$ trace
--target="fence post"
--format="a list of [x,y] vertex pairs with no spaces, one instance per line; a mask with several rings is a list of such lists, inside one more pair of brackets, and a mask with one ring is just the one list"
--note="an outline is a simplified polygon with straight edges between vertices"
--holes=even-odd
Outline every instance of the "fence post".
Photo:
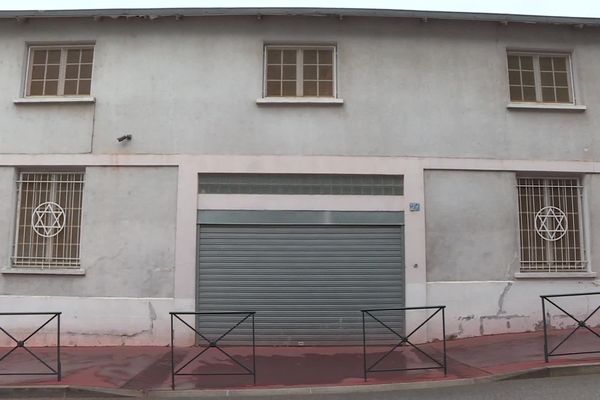
[[60,382],[62,378],[62,367],[60,355],[61,355],[60,331],[61,327],[61,313],[58,313],[57,318],[57,363],[58,381]]
[[171,385],[173,391],[175,388],[175,371],[174,350],[174,327],[173,314],[171,311],[170,315],[170,319],[171,339],[171,374],[172,380]]
[[545,362],[547,363],[549,362],[548,351],[547,327],[546,320],[545,304],[545,300],[544,296],[539,296],[541,297],[542,307],[542,319],[543,323],[544,339],[544,354]]
[[442,321],[443,341],[443,355],[444,373],[445,377],[447,374],[447,362],[446,341],[446,337],[445,316],[445,306],[442,306]]
[[366,342],[366,337],[365,318],[365,310],[361,311],[362,315],[362,320],[363,340],[363,353],[364,379],[365,383],[367,380],[367,363]]

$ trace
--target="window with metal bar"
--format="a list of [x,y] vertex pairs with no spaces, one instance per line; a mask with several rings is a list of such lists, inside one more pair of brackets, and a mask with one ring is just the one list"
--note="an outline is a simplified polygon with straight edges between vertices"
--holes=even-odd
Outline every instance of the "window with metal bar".
[[566,54],[535,54],[515,52],[508,52],[508,67],[510,98],[511,102],[565,103],[574,103],[570,56]]
[[90,96],[94,48],[92,46],[30,46],[29,53],[25,96]]
[[359,175],[337,174],[253,174],[249,173],[235,174],[213,173],[215,174],[200,174],[198,181],[200,194],[264,194],[287,195],[342,195],[397,196],[403,195],[403,175]]
[[21,172],[17,184],[18,201],[17,208],[15,240],[12,261],[12,267],[44,267],[77,268],[80,264],[80,250],[81,214],[84,177],[84,172]]
[[335,46],[283,46],[267,45],[265,49],[265,80],[264,97],[335,97]]
[[578,178],[519,177],[517,183],[519,210],[521,272],[583,272],[587,271],[582,209],[582,199],[583,189]]

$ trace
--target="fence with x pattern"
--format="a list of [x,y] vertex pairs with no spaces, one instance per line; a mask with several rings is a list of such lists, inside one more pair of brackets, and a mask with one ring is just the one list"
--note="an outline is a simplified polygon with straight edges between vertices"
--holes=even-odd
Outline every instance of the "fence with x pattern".
[[[206,376],[239,375],[248,375],[253,377],[253,383],[256,384],[256,356],[255,333],[255,312],[170,312],[171,318],[171,347],[172,389],[175,390],[175,376]],[[249,319],[251,323],[252,361],[251,368],[245,365],[224,349],[220,342],[237,328]],[[174,323],[175,319],[194,332],[194,336],[205,343],[205,347],[196,355],[181,366],[176,369],[175,362],[174,347],[175,337]],[[204,354],[210,349],[215,349],[224,355],[231,361],[240,368],[241,372],[217,372],[201,373],[181,372]],[[208,335],[201,332],[180,317],[185,315],[198,317],[207,316],[239,316],[239,320],[227,330],[214,339],[208,337]]]
[[[573,315],[576,313],[565,310],[566,306],[557,304],[559,299],[572,298],[590,296],[599,296],[600,292],[589,292],[587,293],[576,293],[552,295],[541,295],[544,333],[544,349],[545,361],[549,363],[549,357],[559,356],[600,353],[600,342],[599,340],[597,350],[571,351],[558,352],[560,348],[564,346],[569,341],[573,341],[575,333],[582,329],[587,331],[600,340],[600,335],[591,328],[590,320],[600,309],[600,304],[596,307],[584,318],[579,318]],[[549,323],[547,321],[547,303],[553,305],[571,320],[575,322],[575,328],[557,344],[550,349],[548,338]],[[596,298],[600,301],[600,297]]]
[[[367,381],[367,373],[402,371],[434,369],[442,368],[446,376],[447,371],[446,352],[445,325],[445,306],[426,306],[422,307],[411,307],[362,310],[363,337],[364,380]],[[367,335],[366,318],[372,319],[389,332],[397,339],[397,343],[375,361],[369,365],[367,359]],[[414,334],[429,323],[438,313],[441,317],[443,341],[443,353],[441,361],[437,359],[431,354],[424,350],[422,346],[413,343],[410,339]],[[434,366],[407,368],[376,368],[380,365],[393,354],[396,350],[403,346],[410,346],[422,356],[434,363]],[[430,315],[415,328],[411,332],[406,335],[398,329],[383,321],[377,314],[384,312],[393,312],[402,313],[402,317],[406,311],[426,311],[427,309],[434,312]]]
[[[29,316],[48,316],[49,318],[41,325],[30,334],[23,339],[19,339],[12,334],[4,326],[0,326],[0,330],[14,342],[14,346],[8,351],[0,357],[0,363],[7,362],[8,357],[19,349],[23,350],[30,355],[47,369],[47,372],[23,371],[2,372],[0,375],[38,375],[42,376],[49,375],[55,375],[60,382],[61,378],[61,363],[60,356],[61,352],[60,337],[60,320],[61,312],[2,312],[0,316],[18,317]],[[56,365],[52,366],[29,347],[26,343],[54,320],[56,320]]]

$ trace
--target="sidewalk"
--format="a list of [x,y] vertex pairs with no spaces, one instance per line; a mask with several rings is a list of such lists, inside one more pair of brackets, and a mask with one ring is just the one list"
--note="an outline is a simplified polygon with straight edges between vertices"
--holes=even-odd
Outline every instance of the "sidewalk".
[[[541,332],[494,335],[447,341],[448,372],[446,377],[441,369],[400,372],[370,373],[365,384],[363,377],[363,347],[256,347],[256,387],[252,383],[252,376],[176,376],[176,388],[181,389],[314,387],[437,381],[486,377],[544,367],[543,336]],[[63,380],[58,383],[54,377],[27,376],[0,376],[0,385],[68,385],[137,390],[171,390],[171,353],[169,347],[62,347]],[[244,372],[215,349],[211,349],[181,372],[207,373],[222,372]],[[399,353],[395,352],[379,364],[376,368],[421,367],[435,365],[417,351],[404,346]],[[0,373],[25,371],[46,372],[43,365],[20,348],[0,363]],[[600,339],[592,334],[579,330],[561,349],[566,352],[600,349]],[[549,365],[564,365],[600,362],[600,353],[595,355],[552,357]],[[201,348],[176,348],[175,357],[176,364],[181,366],[200,352]],[[244,365],[252,366],[251,349],[230,347],[225,349]],[[51,348],[32,348],[34,352],[51,366],[55,363],[56,350]],[[442,342],[435,342],[419,346],[436,359],[442,359]],[[366,359],[370,365],[390,348],[370,348]],[[554,331],[550,343],[556,344],[571,331]],[[10,349],[0,349],[3,354]]]

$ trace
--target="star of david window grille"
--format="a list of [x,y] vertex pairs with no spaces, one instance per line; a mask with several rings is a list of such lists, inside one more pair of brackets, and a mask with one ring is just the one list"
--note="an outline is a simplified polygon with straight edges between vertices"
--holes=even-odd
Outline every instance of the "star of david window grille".
[[517,184],[519,212],[521,272],[587,272],[587,267],[585,247],[582,202],[583,189],[578,178],[574,177],[559,177],[555,178],[539,177],[520,177]]
[[12,261],[12,266],[22,268],[28,267],[43,268],[79,268],[79,252],[82,199],[84,172],[21,172],[17,184],[17,208],[15,240]]
[[567,233],[568,225],[568,219],[565,213],[559,208],[552,206],[545,206],[536,213],[535,220],[535,225],[536,231],[541,238],[547,241],[556,241],[561,239]]

